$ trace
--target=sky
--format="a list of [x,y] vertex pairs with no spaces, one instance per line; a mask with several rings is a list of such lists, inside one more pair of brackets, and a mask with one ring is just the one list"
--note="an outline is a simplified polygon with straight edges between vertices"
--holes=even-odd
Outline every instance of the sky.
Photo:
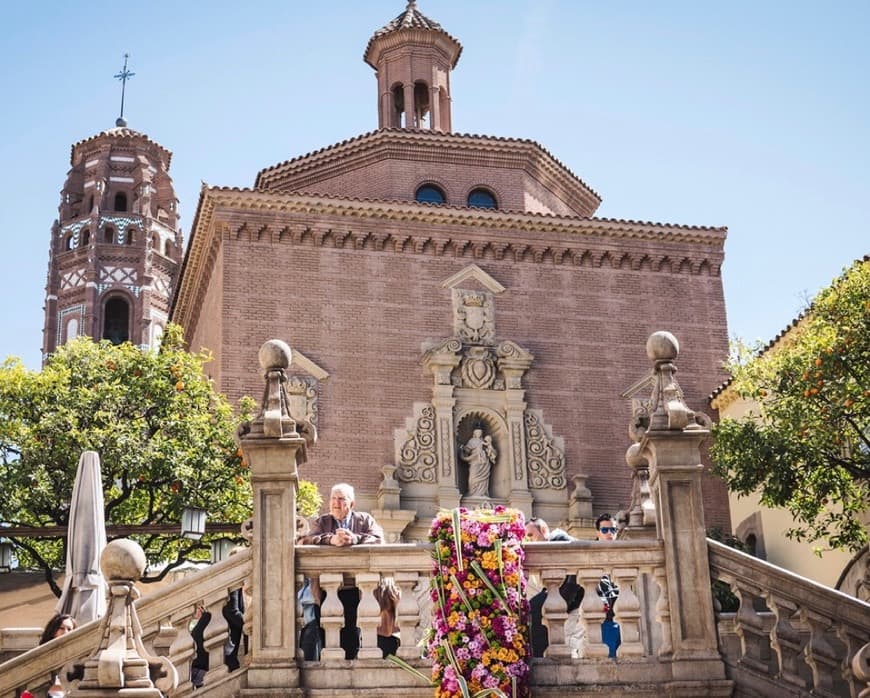
[[[728,228],[723,276],[730,337],[769,341],[853,260],[870,251],[870,4],[864,0],[764,2],[524,0],[419,0],[418,8],[462,43],[463,52],[451,78],[453,127],[455,132],[531,139],[542,145],[602,197],[599,217]],[[71,145],[114,126],[120,107],[120,82],[113,78],[130,54],[124,116],[129,126],[167,147],[186,240],[202,184],[252,187],[258,170],[378,128],[375,73],[361,58],[371,34],[405,9],[404,0],[268,0],[123,3],[36,0],[4,6],[5,33],[0,41],[0,92],[5,98],[0,114],[0,233],[2,240],[0,359],[18,355],[29,368],[39,368],[49,237],[69,163]]]

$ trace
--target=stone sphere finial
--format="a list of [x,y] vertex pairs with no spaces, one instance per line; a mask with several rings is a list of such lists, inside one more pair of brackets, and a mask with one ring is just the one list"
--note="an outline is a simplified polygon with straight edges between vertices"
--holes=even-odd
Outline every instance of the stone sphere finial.
[[109,580],[139,580],[145,571],[147,562],[145,554],[140,545],[131,539],[117,539],[108,543],[100,556],[100,566],[105,577]]
[[647,464],[647,461],[643,454],[639,443],[634,443],[628,447],[625,457],[626,463],[631,467],[636,469]]
[[258,354],[259,362],[263,370],[267,371],[273,369],[286,369],[290,367],[292,356],[292,352],[288,344],[282,340],[272,339],[265,342],[261,347]]
[[676,337],[668,331],[657,331],[650,336],[646,344],[646,351],[649,359],[655,361],[668,361],[673,360],[679,355],[679,343]]

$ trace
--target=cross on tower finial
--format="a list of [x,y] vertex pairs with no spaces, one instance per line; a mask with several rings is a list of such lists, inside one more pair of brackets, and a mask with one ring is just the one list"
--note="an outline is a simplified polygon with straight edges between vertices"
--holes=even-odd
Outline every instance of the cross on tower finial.
[[122,71],[113,76],[122,81],[122,91],[121,98],[120,115],[116,122],[116,126],[121,127],[126,126],[126,122],[123,117],[126,81],[136,74],[128,70],[126,65],[130,54],[126,53],[124,55],[124,65]]

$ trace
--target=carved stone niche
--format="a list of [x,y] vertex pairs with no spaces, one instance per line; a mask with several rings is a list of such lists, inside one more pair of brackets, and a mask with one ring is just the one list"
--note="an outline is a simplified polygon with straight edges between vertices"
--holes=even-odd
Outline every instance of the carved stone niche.
[[465,283],[472,278],[485,288],[479,290],[451,288],[454,336],[424,345],[422,364],[433,379],[432,400],[415,403],[403,427],[394,430],[395,472],[391,475],[399,485],[401,509],[417,511],[417,520],[404,531],[405,540],[425,540],[431,520],[440,509],[487,507],[500,504],[518,508],[528,516],[540,515],[557,524],[568,518],[568,500],[563,439],[554,435],[539,410],[528,409],[522,379],[535,361],[533,355],[512,341],[496,341],[493,293],[502,287],[474,265],[454,277]]

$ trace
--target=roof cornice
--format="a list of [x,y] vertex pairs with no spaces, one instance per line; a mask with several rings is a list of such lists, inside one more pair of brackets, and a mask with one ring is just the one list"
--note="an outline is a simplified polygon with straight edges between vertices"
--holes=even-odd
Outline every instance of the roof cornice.
[[[308,233],[321,244],[330,237],[343,245],[352,238],[354,247],[361,248],[373,239],[378,250],[389,242],[398,251],[424,251],[431,248],[436,255],[451,250],[460,256],[470,249],[477,258],[489,246],[498,259],[507,254],[541,261],[551,258],[559,264],[570,256],[575,264],[626,266],[640,270],[645,264],[654,271],[689,264],[688,273],[719,274],[727,228],[677,225],[599,218],[586,218],[385,200],[357,199],[317,195],[203,186],[172,308],[173,319],[183,325],[189,324],[210,272],[209,257],[217,254],[223,235],[249,235],[257,239],[269,234],[276,240],[302,240]],[[653,260],[641,251],[633,255],[616,253],[606,248],[608,240],[672,242],[682,247],[699,246],[699,254],[692,260],[688,248],[671,258],[666,251]],[[300,218],[301,232],[275,226],[275,214],[287,214]],[[587,241],[580,245],[552,244],[543,235],[571,235]],[[385,224],[405,231],[401,236],[382,230]],[[515,233],[534,233],[537,239],[515,239]],[[218,216],[220,209],[227,212],[227,217]],[[341,218],[348,221],[345,231]],[[315,220],[317,225],[304,222]]]

